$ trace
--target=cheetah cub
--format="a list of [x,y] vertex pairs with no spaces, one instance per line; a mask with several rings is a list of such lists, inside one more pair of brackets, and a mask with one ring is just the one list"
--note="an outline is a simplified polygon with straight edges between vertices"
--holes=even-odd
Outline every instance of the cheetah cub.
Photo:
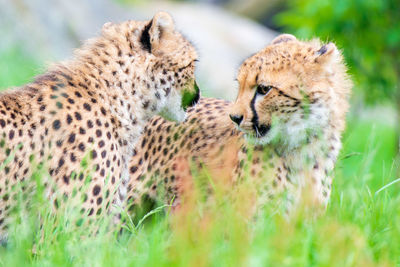
[[196,107],[189,109],[189,116],[183,124],[175,124],[156,117],[146,127],[144,134],[138,144],[138,154],[132,158],[130,166],[131,179],[128,189],[131,212],[160,198],[168,204],[173,199],[175,204],[179,204],[182,196],[190,194],[189,185],[192,181],[191,170],[192,162],[196,163],[198,168],[206,168],[214,180],[221,179],[227,171],[229,175],[228,180],[234,183],[244,176],[249,177],[256,188],[259,204],[266,203],[280,194],[288,201],[282,201],[285,210],[306,199],[317,206],[325,208],[331,191],[332,173],[341,145],[341,135],[345,125],[345,117],[348,107],[348,97],[352,84],[346,72],[346,68],[339,50],[332,43],[322,44],[318,40],[300,41],[291,35],[285,34],[277,37],[264,49],[244,61],[238,72],[239,93],[234,103],[215,99],[203,98]]
[[185,119],[185,109],[197,102],[199,94],[194,77],[194,71],[197,55],[193,46],[178,32],[174,29],[174,22],[169,14],[160,11],[149,21],[128,21],[118,24],[108,23],[104,25],[100,36],[87,41],[82,48],[78,49],[73,59],[53,67],[45,74],[36,78],[31,84],[0,94],[0,134],[1,138],[0,161],[2,165],[0,183],[0,224],[5,227],[5,222],[19,191],[14,189],[19,185],[22,190],[34,189],[35,181],[31,177],[36,168],[49,174],[43,177],[46,193],[56,209],[65,201],[76,200],[81,214],[91,216],[95,214],[99,215],[109,210],[111,203],[121,204],[126,194],[125,186],[129,178],[128,166],[130,157],[134,155],[134,147],[141,134],[146,123],[156,114],[160,114],[169,119],[180,121]]

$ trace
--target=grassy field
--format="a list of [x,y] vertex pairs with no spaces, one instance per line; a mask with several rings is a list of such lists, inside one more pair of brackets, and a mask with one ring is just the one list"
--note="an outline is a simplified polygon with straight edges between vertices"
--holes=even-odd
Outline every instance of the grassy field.
[[[85,229],[70,223],[69,218],[74,216],[74,211],[67,210],[55,217],[49,213],[49,206],[45,199],[37,195],[33,204],[29,209],[21,206],[18,212],[17,221],[11,229],[8,243],[0,247],[0,265],[5,266],[227,266],[400,266],[400,182],[391,184],[396,178],[394,170],[395,133],[392,125],[379,121],[372,121],[354,112],[348,116],[348,127],[343,139],[344,147],[337,165],[331,201],[325,215],[312,219],[306,212],[298,211],[289,221],[275,211],[273,206],[266,208],[257,220],[250,220],[245,215],[250,206],[246,198],[246,184],[234,194],[218,196],[213,204],[207,204],[199,200],[195,201],[189,209],[176,216],[157,210],[138,225],[128,224],[127,230],[120,236],[102,231],[93,238],[81,238],[85,233]],[[42,65],[17,49],[11,49],[0,53],[0,88],[22,84],[30,80]],[[99,222],[100,227],[107,222]]]

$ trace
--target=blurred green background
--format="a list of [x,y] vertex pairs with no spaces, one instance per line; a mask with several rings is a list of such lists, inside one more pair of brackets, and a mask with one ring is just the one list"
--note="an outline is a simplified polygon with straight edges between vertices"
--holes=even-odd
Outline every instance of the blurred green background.
[[[367,259],[368,265],[400,266],[400,232],[399,209],[400,205],[399,160],[400,114],[400,2],[396,0],[252,0],[245,1],[233,0],[175,1],[118,0],[78,1],[15,0],[0,2],[0,89],[21,85],[32,80],[33,76],[44,71],[48,63],[69,57],[81,41],[98,32],[102,24],[110,20],[135,19],[148,19],[157,9],[166,10],[173,14],[179,27],[190,37],[200,52],[199,83],[204,95],[233,99],[237,89],[234,80],[235,70],[243,59],[264,46],[279,32],[288,32],[305,39],[318,37],[325,41],[334,41],[343,52],[355,85],[352,96],[347,128],[343,138],[343,149],[337,166],[331,202],[326,217],[314,223],[297,222],[290,234],[280,227],[281,221],[266,220],[270,225],[265,228],[257,228],[258,237],[254,239],[246,252],[249,258],[256,258],[262,262],[259,266],[273,262],[270,258],[266,261],[260,256],[265,245],[264,239],[284,235],[291,243],[276,247],[274,241],[268,241],[268,247],[278,253],[276,257],[283,266],[359,266],[353,250],[362,246],[362,259]],[[150,260],[146,264],[156,263],[171,264],[166,258],[164,243],[152,240],[147,248],[133,245],[147,255],[159,255],[162,261]],[[349,245],[343,252],[332,243],[323,249],[314,237],[321,233],[343,245]],[[223,237],[217,240],[221,252],[227,247]],[[137,238],[148,238],[147,232],[142,232]],[[336,234],[349,238],[338,242]],[[326,231],[333,224],[339,229]],[[336,249],[345,255],[336,255]],[[236,250],[231,248],[230,252],[235,254]],[[334,264],[342,260],[344,264]],[[309,240],[303,244],[303,238]]]

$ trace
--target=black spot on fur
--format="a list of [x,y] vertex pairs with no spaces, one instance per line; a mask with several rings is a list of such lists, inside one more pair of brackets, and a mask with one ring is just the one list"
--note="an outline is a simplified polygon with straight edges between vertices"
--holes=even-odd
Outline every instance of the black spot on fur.
[[76,112],[75,113],[75,117],[77,120],[81,120],[82,118],[80,113]]
[[65,184],[69,184],[69,177],[66,175],[64,175],[63,178],[63,180]]
[[75,133],[71,133],[69,136],[68,141],[69,143],[73,143],[75,140]]
[[93,195],[96,196],[99,194],[101,189],[99,185],[96,185],[93,189]]
[[58,130],[59,129],[61,125],[60,120],[55,120],[53,123],[53,129]]
[[67,117],[67,123],[70,124],[71,124],[71,123],[73,119],[72,119],[71,115],[68,114]]
[[10,130],[9,135],[9,139],[12,140],[14,136],[14,132],[15,134],[14,130]]
[[133,175],[138,169],[138,167],[134,166],[133,165],[130,169],[130,171]]
[[63,158],[61,158],[58,163],[58,166],[59,168],[63,166],[65,162]]
[[85,110],[90,111],[91,111],[91,107],[88,103],[84,103],[83,106]]
[[88,128],[93,128],[93,122],[90,120],[88,120],[87,123]]
[[78,146],[79,150],[83,151],[81,152],[85,151],[85,145],[82,143],[81,142]]

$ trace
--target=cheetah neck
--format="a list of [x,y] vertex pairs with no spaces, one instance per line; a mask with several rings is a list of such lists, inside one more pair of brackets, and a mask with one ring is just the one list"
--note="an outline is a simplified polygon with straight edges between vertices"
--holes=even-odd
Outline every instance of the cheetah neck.
[[307,190],[311,190],[312,201],[325,204],[326,206],[329,197],[332,179],[332,173],[341,147],[340,136],[340,132],[336,130],[332,126],[327,126],[321,135],[313,137],[308,144],[281,155],[280,156],[284,169],[287,171],[288,184],[296,189],[293,198],[300,198],[299,194],[303,191],[298,189],[307,188]]
[[146,124],[154,115],[158,114],[167,101],[167,95],[161,88],[172,86],[172,84],[166,84],[162,87],[158,83],[162,74],[161,70],[154,68],[157,63],[153,59],[141,58],[131,55],[125,57],[122,62],[117,63],[109,62],[107,68],[103,68],[99,66],[92,68],[88,68],[86,63],[74,63],[72,68],[68,68],[74,73],[79,74],[74,76],[80,79],[79,83],[82,87],[87,88],[87,92],[93,95],[104,108],[109,111],[115,120],[114,126],[118,134],[118,141],[123,148],[125,154],[128,158],[133,155],[134,148]]
[[271,144],[274,148],[276,152],[284,161],[286,165],[296,173],[310,173],[319,172],[319,168],[324,168],[325,173],[329,174],[332,170],[341,147],[340,137],[342,129],[338,128],[339,122],[335,112],[330,107],[337,106],[327,100],[323,100],[321,96],[317,101],[309,105],[309,111],[306,117],[303,110],[297,114],[292,115],[290,120],[284,124],[286,126],[281,128],[281,137],[275,144]]
[[319,161],[323,161],[329,159],[333,160],[335,162],[341,145],[339,139],[340,133],[335,131],[330,127],[325,128],[321,134],[310,137],[307,143],[306,143],[301,146],[294,148],[290,150],[279,151],[279,149],[275,149],[277,154],[288,162],[290,162],[291,167],[295,170],[302,170],[308,166],[312,166]]

